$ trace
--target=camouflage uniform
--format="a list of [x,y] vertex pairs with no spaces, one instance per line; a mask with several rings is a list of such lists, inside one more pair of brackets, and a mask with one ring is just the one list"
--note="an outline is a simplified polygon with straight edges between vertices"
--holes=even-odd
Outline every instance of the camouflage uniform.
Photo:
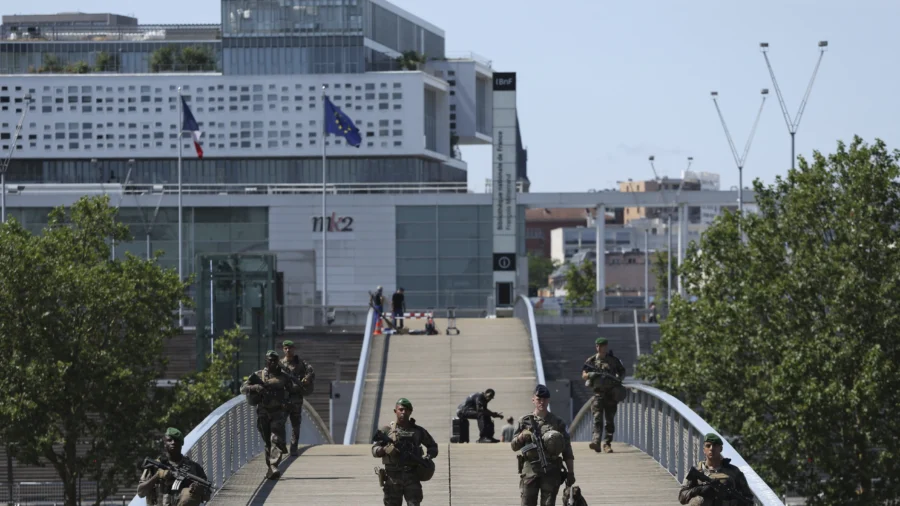
[[[727,500],[716,498],[709,486],[697,481],[690,481],[685,476],[679,494],[679,501],[681,505],[700,506],[743,506],[752,504],[752,502],[744,501],[737,499]],[[730,486],[740,494],[748,498],[752,498],[753,494],[749,487],[745,477],[738,467],[730,464],[730,459],[723,457],[721,466],[717,469],[709,468],[704,460],[700,462],[694,467],[705,475],[726,485]]]
[[[266,368],[256,372],[265,384],[265,389],[260,385],[250,385],[248,380],[241,387],[241,393],[248,396],[259,396],[259,402],[257,406],[257,427],[265,444],[265,455],[268,468],[267,477],[277,479],[280,475],[278,466],[288,452],[286,445],[285,425],[287,414],[286,410],[293,384],[290,374],[279,367],[273,374]],[[273,354],[278,358],[274,351],[267,353],[267,357]]]
[[[172,490],[175,480],[174,475],[168,471],[163,469],[158,470],[144,469],[137,488],[137,495],[142,498],[146,497],[146,501],[149,506],[197,506],[210,499],[211,491],[205,487],[200,487],[197,493],[190,493],[190,482],[183,482],[176,490]],[[167,460],[181,471],[207,480],[203,467],[182,454],[181,460],[176,464],[170,460],[168,456],[163,456],[159,460],[163,461]],[[183,442],[183,436],[179,430],[170,428],[167,432],[168,436],[178,438]],[[155,482],[150,481],[156,476]]]
[[523,430],[530,430],[532,418],[536,421],[542,434],[552,429],[563,435],[564,443],[561,455],[547,455],[549,466],[546,475],[537,462],[533,464],[520,456],[520,493],[522,506],[537,506],[539,494],[541,497],[540,506],[552,506],[556,504],[556,497],[562,482],[562,463],[566,460],[574,459],[570,438],[564,422],[558,417],[552,413],[548,412],[544,419],[533,414],[526,415],[520,418],[511,445],[513,451],[517,452],[529,442],[520,442],[516,439]]
[[[296,456],[302,417],[302,411],[304,396],[312,393],[315,379],[315,373],[313,367],[307,362],[301,359],[295,354],[292,361],[289,362],[286,356],[281,359],[280,363],[285,370],[292,374],[297,383],[302,383],[301,387],[292,389],[286,409],[292,427],[290,454]],[[292,341],[284,341],[283,346],[293,346]]]
[[[607,446],[612,442],[615,429],[614,421],[617,412],[618,404],[613,395],[614,384],[608,380],[604,381],[602,377],[588,380],[594,393],[591,408],[594,421],[593,434],[591,448],[599,450],[598,446],[603,438],[604,422],[605,420],[606,436],[604,442]],[[602,371],[623,379],[626,373],[625,367],[619,359],[609,354],[601,358],[598,353],[586,358],[585,364],[596,368]],[[607,344],[606,339],[600,338],[596,340],[596,344]]]
[[[383,490],[383,505],[388,506],[401,506],[405,497],[407,506],[419,506],[423,499],[422,485],[414,469],[407,466],[401,466],[399,462],[399,451],[392,454],[386,454],[380,458],[385,467],[386,475]],[[428,431],[415,423],[415,419],[410,418],[409,426],[401,427],[394,422],[380,429],[390,438],[395,441],[409,440],[417,451],[423,445],[426,449],[426,455],[433,459],[438,456],[438,446]],[[376,451],[385,445],[377,442],[372,446],[372,455],[377,458]]]

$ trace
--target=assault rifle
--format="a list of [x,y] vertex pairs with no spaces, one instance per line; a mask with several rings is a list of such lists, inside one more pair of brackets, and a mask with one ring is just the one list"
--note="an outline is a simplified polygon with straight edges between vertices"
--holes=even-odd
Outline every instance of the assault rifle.
[[205,479],[187,472],[169,463],[155,460],[148,457],[143,460],[142,469],[164,469],[175,475],[175,480],[170,491],[176,492],[180,491],[184,482],[190,484],[195,483],[211,491],[213,487],[212,483]]
[[539,426],[533,416],[530,421],[530,428],[532,435],[532,442],[524,446],[519,450],[524,459],[528,459],[525,456],[527,452],[534,450],[536,451],[538,458],[530,463],[534,464],[538,463],[545,475],[549,467],[549,463],[542,442],[542,435]]
[[707,476],[695,468],[693,466],[686,477],[688,481],[701,482],[712,487],[715,492],[716,498],[723,501],[736,501],[743,506],[752,506],[754,503],[753,499],[744,496],[729,484],[723,483]]
[[[248,378],[248,384],[253,385],[258,385],[262,386],[262,391],[259,395],[260,401],[266,401],[270,400],[278,394],[278,392],[272,388],[266,383],[253,371]],[[294,378],[290,371],[284,371],[292,378],[292,383],[294,382]],[[285,395],[283,391],[281,395]],[[283,396],[282,400],[284,400]]]
[[[409,465],[416,468],[416,474],[420,481],[428,481],[432,478],[435,471],[435,464],[431,459],[427,459],[422,456],[419,449],[414,447],[408,442],[398,442],[393,440],[381,430],[376,430],[373,436],[373,442],[385,445],[393,445],[400,454],[400,465],[404,466]],[[383,476],[379,478],[383,481]]]
[[583,364],[583,371],[585,372],[598,374],[601,378],[607,379],[617,384],[622,384],[622,380],[612,374],[597,368],[589,364]]

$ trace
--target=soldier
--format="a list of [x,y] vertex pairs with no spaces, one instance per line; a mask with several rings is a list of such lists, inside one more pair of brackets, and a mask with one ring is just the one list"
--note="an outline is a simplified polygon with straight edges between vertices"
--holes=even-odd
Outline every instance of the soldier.
[[492,436],[494,436],[495,428],[492,418],[502,418],[502,413],[494,412],[488,409],[487,405],[495,397],[495,391],[489,388],[482,392],[476,392],[468,396],[458,407],[457,417],[461,419],[476,419],[478,424],[480,434],[477,443],[495,443],[500,442]]
[[[380,429],[394,444],[387,444],[383,441],[376,441],[372,448],[372,455],[376,458],[381,458],[385,468],[379,471],[383,482],[383,505],[388,506],[401,506],[405,497],[407,506],[419,506],[423,499],[421,480],[416,468],[407,464],[402,458],[400,446],[420,456],[422,445],[426,450],[425,460],[430,461],[438,456],[438,446],[427,430],[415,424],[415,419],[410,417],[413,410],[411,402],[406,397],[396,400],[394,412],[397,420]],[[433,463],[430,471],[433,473]]]
[[711,479],[713,483],[703,483],[686,475],[679,492],[679,501],[681,505],[700,506],[749,506],[753,504],[753,494],[743,474],[738,467],[730,464],[730,459],[722,457],[723,440],[716,434],[710,433],[705,435],[704,446],[704,453],[706,460],[700,462],[693,468]]
[[582,378],[594,393],[591,409],[594,419],[593,437],[589,447],[597,452],[601,452],[601,443],[605,420],[606,437],[602,444],[602,451],[609,453],[613,452],[611,445],[615,428],[614,421],[619,402],[624,400],[626,392],[621,382],[626,373],[625,367],[619,359],[608,352],[608,340],[602,337],[595,340],[596,354],[587,358],[582,374]]
[[313,367],[294,353],[295,349],[293,341],[286,340],[282,343],[284,354],[280,364],[293,376],[295,385],[299,384],[299,388],[292,389],[287,407],[287,411],[291,424],[292,432],[291,437],[290,456],[298,456],[298,446],[304,396],[311,394],[314,388],[315,374]]
[[[299,387],[294,385],[290,374],[281,367],[278,355],[273,349],[266,353],[266,368],[256,372],[241,387],[241,393],[246,395],[249,403],[257,406],[257,427],[264,441],[267,468],[266,477],[276,481],[280,476],[278,466],[288,452],[285,442],[286,409],[293,389]],[[262,381],[256,384],[254,376]]]
[[[550,391],[546,386],[538,384],[535,389],[532,401],[535,408],[532,414],[526,415],[519,419],[517,428],[510,446],[515,453],[523,450],[526,454],[518,456],[519,463],[521,506],[537,506],[540,494],[540,506],[554,506],[563,475],[562,465],[564,461],[566,469],[566,484],[569,488],[575,483],[574,458],[569,435],[562,420],[547,410],[550,398]],[[536,450],[529,448],[529,443],[542,444],[549,465],[545,471],[542,467]],[[541,441],[534,441],[535,437],[531,429],[533,421],[541,431]]]
[[[144,470],[137,488],[137,493],[140,498],[147,498],[147,504],[151,506],[197,506],[209,500],[212,491],[196,482],[186,483],[181,483],[177,489],[172,489],[176,478],[169,470],[148,468]],[[200,465],[181,453],[184,441],[183,433],[175,428],[168,428],[165,434],[164,441],[166,455],[160,459],[178,467],[180,471],[195,475],[206,480],[207,476]]]

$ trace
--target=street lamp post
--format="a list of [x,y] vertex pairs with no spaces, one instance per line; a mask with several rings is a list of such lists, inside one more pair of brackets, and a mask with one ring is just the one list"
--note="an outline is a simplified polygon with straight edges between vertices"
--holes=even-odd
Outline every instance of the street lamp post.
[[757,126],[762,113],[769,90],[765,88],[761,90],[762,101],[752,128],[746,143],[743,153],[739,157],[735,146],[718,103],[718,91],[713,91],[710,93],[718,114],[730,148],[732,152],[739,174],[738,195],[739,213],[739,217],[743,218],[743,188],[742,173]]
[[[666,302],[668,308],[670,304],[671,293],[672,289],[672,257],[671,253],[672,245],[671,219],[674,211],[674,206],[678,204],[678,200],[684,184],[684,177],[682,177],[678,187],[672,207],[667,208],[666,223],[667,234],[668,238],[667,243],[667,279]],[[654,174],[656,182],[660,182],[660,179],[654,165],[655,155],[650,155],[648,159]],[[682,232],[679,232],[679,251],[678,260],[682,261],[682,253],[681,248],[683,243]],[[685,173],[690,170],[693,159],[690,155],[687,159],[688,163]]]
[[0,163],[0,192],[3,192],[0,195],[0,222],[6,223],[6,174],[11,162],[14,153],[16,149],[16,145],[22,129],[29,107],[33,100],[31,94],[26,94],[23,98],[23,106],[21,115],[10,144],[9,151],[5,160]]
[[791,119],[768,57],[768,52],[769,44],[766,42],[761,42],[759,46],[763,55],[773,83],[787,127],[791,137],[791,168],[795,169],[795,136],[820,66],[825,51],[828,46],[828,41],[818,41],[819,55],[813,72],[795,118]]

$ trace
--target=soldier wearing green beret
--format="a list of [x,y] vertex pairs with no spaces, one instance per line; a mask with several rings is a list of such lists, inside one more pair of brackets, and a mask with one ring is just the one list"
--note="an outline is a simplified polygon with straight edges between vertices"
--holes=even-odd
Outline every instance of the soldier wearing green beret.
[[700,461],[694,468],[712,481],[707,482],[685,476],[679,494],[679,501],[681,505],[700,506],[750,506],[754,503],[753,496],[745,477],[739,468],[730,463],[730,459],[722,457],[723,441],[716,433],[710,433],[705,435],[703,452],[706,457],[705,461]]
[[290,395],[294,389],[300,389],[294,383],[290,374],[281,367],[278,354],[271,350],[266,353],[266,367],[253,374],[262,381],[258,383],[253,382],[249,379],[243,383],[240,392],[248,397],[248,402],[257,406],[257,427],[265,444],[265,455],[267,467],[266,477],[274,480],[280,477],[279,465],[288,452],[286,445],[286,430],[287,406],[290,400]]
[[[582,378],[594,393],[591,409],[594,420],[592,443],[588,446],[597,452],[601,452],[601,439],[603,452],[609,453],[613,452],[611,445],[615,429],[614,421],[619,402],[623,400],[626,392],[621,383],[627,373],[621,361],[608,350],[608,340],[601,337],[595,340],[596,353],[586,359],[582,373]],[[607,436],[603,440],[604,421]]]
[[[168,470],[148,468],[143,471],[137,489],[138,496],[147,499],[148,506],[197,506],[210,499],[212,491],[196,482],[184,482],[176,484],[175,475]],[[184,436],[180,430],[169,427],[164,436],[165,455],[159,460],[177,467],[180,472],[185,472],[207,480],[204,470],[200,465],[181,453],[184,442]]]
[[292,433],[291,437],[290,456],[298,456],[298,446],[304,396],[311,394],[314,388],[315,374],[313,367],[306,361],[295,354],[295,344],[289,340],[285,340],[282,344],[284,356],[281,360],[282,367],[293,376],[295,388],[292,389],[287,407],[287,411],[291,424]]
[[405,398],[401,398],[396,401],[394,411],[397,419],[379,430],[395,443],[387,444],[382,441],[376,441],[371,448],[373,457],[382,459],[384,469],[380,471],[383,482],[383,505],[388,506],[401,506],[405,497],[407,506],[419,506],[423,499],[421,480],[416,468],[401,458],[400,446],[407,451],[411,450],[417,454],[421,455],[421,446],[425,447],[426,453],[423,459],[432,460],[438,456],[438,445],[426,429],[417,425],[411,414],[413,410],[411,402]]

